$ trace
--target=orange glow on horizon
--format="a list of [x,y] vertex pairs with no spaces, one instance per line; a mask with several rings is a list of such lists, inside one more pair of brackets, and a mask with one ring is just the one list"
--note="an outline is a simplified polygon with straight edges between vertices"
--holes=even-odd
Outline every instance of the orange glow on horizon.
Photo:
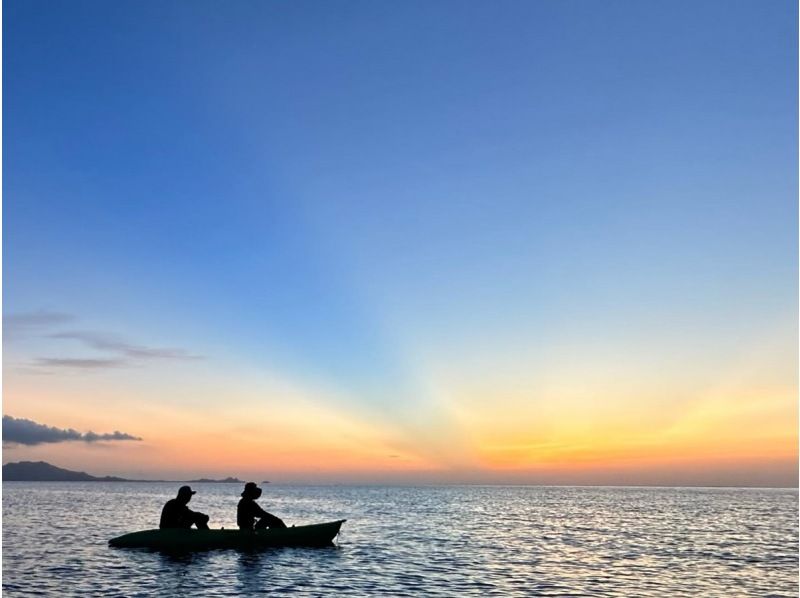
[[[649,411],[629,398],[602,399],[596,394],[583,404],[574,396],[562,401],[557,396],[545,404],[514,396],[456,397],[443,404],[442,417],[425,428],[402,427],[378,418],[359,417],[351,406],[291,388],[233,395],[230,401],[212,401],[198,394],[203,409],[156,397],[146,402],[126,393],[92,393],[81,387],[55,394],[37,387],[18,388],[5,399],[5,413],[83,431],[108,432],[118,429],[144,438],[143,442],[77,443],[6,447],[3,461],[44,460],[59,466],[98,474],[145,478],[222,476],[231,475],[286,479],[398,479],[452,482],[506,481],[568,483],[683,479],[687,477],[702,484],[704,472],[722,472],[719,479],[734,484],[768,471],[790,486],[797,477],[797,407],[793,387],[763,385],[720,387],[688,400],[676,401],[667,412],[649,403]],[[102,407],[113,400],[113,422]]]

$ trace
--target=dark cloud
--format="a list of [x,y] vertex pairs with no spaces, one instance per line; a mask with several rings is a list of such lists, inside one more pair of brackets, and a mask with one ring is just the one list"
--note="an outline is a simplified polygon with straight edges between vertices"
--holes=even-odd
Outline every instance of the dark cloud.
[[83,436],[82,440],[87,442],[106,441],[117,441],[126,440],[141,441],[142,438],[118,431],[113,431],[112,433],[98,434],[88,430]]
[[71,441],[79,441],[91,443],[105,441],[141,441],[141,438],[126,433],[115,431],[111,433],[99,434],[91,431],[83,433],[73,429],[62,429],[37,423],[31,420],[4,415],[2,421],[3,444],[37,445],[47,443],[55,443]]
[[70,331],[48,335],[51,338],[76,340],[95,350],[118,353],[128,358],[135,359],[165,359],[188,360],[202,359],[201,356],[192,354],[183,349],[164,347],[151,347],[129,343],[117,337],[101,333],[86,331]]

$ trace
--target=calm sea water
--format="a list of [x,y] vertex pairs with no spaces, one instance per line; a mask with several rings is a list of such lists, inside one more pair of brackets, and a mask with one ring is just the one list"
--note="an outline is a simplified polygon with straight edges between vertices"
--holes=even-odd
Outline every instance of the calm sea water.
[[[178,557],[149,551],[108,548],[107,539],[126,532],[156,527],[162,504],[176,493],[177,484],[149,483],[5,483],[3,487],[2,583],[5,596],[246,596],[255,594],[433,596],[798,596],[798,492],[792,490],[654,488],[452,487],[265,486],[260,504],[292,525],[348,518],[334,549],[275,549],[263,552],[215,551]],[[235,527],[235,507],[241,487],[233,484],[200,484],[191,506],[210,515],[213,526]]]

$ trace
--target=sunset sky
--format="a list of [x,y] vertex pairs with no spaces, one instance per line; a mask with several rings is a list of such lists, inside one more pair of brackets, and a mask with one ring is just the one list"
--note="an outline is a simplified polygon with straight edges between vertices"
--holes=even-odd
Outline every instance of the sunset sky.
[[797,4],[790,1],[402,1],[17,1],[3,5],[3,461],[42,460],[71,469],[133,477],[235,476],[290,482],[460,482],[586,484],[795,485],[797,471]]

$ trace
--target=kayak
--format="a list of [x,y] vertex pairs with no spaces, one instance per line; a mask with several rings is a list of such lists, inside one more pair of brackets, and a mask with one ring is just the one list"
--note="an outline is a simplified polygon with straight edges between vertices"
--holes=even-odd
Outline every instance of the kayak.
[[145,548],[175,551],[195,551],[224,548],[255,549],[290,546],[307,547],[332,546],[341,526],[347,520],[340,520],[327,523],[250,531],[215,529],[204,530],[200,529],[155,529],[130,533],[109,540],[109,546],[120,548]]

